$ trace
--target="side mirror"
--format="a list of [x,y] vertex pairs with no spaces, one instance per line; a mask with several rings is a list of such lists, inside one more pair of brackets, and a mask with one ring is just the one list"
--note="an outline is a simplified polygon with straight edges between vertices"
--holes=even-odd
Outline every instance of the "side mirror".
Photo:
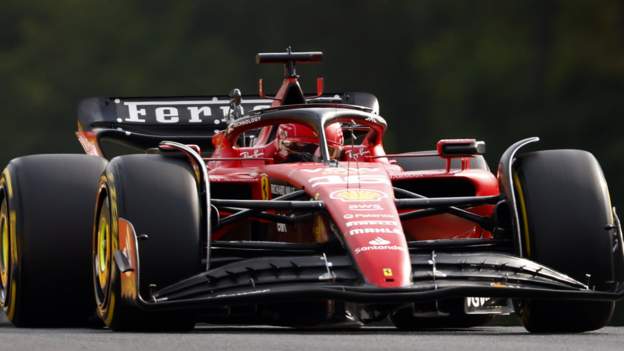
[[437,142],[436,148],[439,156],[443,158],[447,158],[466,157],[474,155],[481,155],[486,153],[486,145],[484,141],[478,141],[474,139],[444,139]]

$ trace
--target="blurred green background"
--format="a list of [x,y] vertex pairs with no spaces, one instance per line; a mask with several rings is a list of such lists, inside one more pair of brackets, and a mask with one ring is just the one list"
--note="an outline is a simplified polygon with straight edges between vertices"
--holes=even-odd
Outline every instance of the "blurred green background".
[[[432,148],[439,138],[474,137],[487,141],[490,166],[495,167],[502,152],[511,143],[526,136],[541,136],[543,148],[581,148],[594,152],[604,169],[616,205],[624,206],[624,142],[619,129],[624,107],[624,1],[609,0],[597,2],[573,0],[463,1],[351,1],[120,1],[48,0],[37,1],[3,0],[0,7],[0,163],[5,164],[12,158],[23,154],[82,151],[74,136],[77,101],[87,96],[223,95],[236,86],[249,95],[256,92],[257,79],[263,76],[268,92],[278,87],[281,71],[278,66],[260,67],[254,64],[254,54],[261,51],[282,51],[290,44],[297,50],[322,50],[326,54],[322,66],[300,66],[304,87],[313,92],[315,76],[325,76],[327,91],[369,91],[380,97],[381,113],[391,124],[386,146],[390,152]],[[615,321],[624,324],[624,307]]]

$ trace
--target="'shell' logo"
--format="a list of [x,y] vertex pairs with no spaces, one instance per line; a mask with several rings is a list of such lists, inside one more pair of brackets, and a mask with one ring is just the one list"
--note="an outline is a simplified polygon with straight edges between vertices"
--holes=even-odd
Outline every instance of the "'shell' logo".
[[355,201],[378,201],[388,196],[386,194],[380,191],[371,189],[352,189],[348,190],[345,189],[341,190],[335,191],[330,194],[330,198],[334,199],[338,199],[342,201],[348,202]]

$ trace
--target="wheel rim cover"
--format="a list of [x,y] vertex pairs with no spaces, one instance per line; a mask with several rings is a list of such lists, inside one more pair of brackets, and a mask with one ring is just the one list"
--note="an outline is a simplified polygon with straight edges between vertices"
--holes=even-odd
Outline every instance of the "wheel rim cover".
[[110,226],[105,213],[100,214],[97,236],[97,243],[95,259],[95,266],[99,288],[104,292],[107,286],[109,277],[109,269],[111,256],[110,249]]

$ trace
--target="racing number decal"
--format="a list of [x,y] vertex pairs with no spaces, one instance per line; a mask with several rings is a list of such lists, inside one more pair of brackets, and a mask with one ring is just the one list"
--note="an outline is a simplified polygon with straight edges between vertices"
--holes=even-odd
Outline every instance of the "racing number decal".
[[261,178],[261,196],[262,200],[268,200],[270,195],[270,186],[268,177],[265,175],[264,174]]

